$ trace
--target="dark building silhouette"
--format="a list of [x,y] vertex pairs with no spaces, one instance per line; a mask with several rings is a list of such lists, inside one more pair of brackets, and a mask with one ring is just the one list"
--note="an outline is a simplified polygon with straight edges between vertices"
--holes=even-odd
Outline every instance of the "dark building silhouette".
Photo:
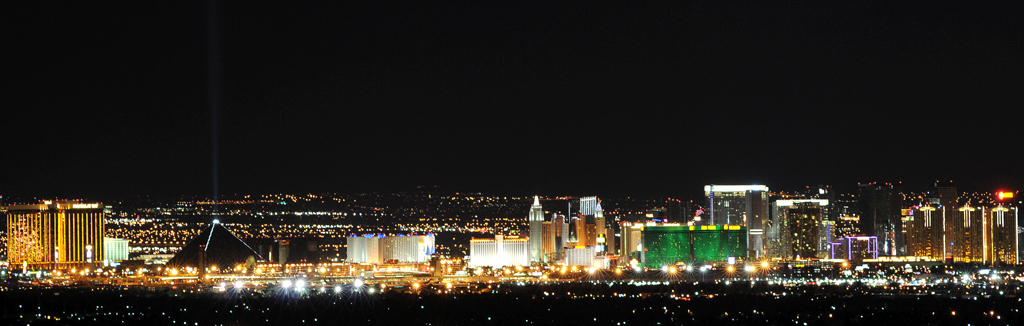
[[858,227],[863,234],[877,237],[879,255],[901,255],[905,252],[902,230],[902,204],[903,200],[900,185],[871,183],[859,185],[858,203],[861,214]]
[[215,266],[220,269],[226,269],[246,264],[251,261],[256,261],[264,259],[259,254],[216,220],[210,224],[200,234],[186,244],[181,251],[168,261],[167,265],[173,267],[195,267],[201,270]]

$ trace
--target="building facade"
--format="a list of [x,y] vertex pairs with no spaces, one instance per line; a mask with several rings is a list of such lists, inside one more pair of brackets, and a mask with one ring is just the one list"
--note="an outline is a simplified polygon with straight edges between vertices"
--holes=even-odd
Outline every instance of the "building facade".
[[545,263],[549,263],[557,259],[557,252],[555,232],[555,226],[553,222],[549,221],[542,222],[542,254]]
[[871,183],[869,184],[860,184],[858,200],[859,210],[861,214],[858,227],[862,233],[878,238],[880,255],[890,256],[903,255],[905,251],[902,227],[902,218],[903,198],[900,186],[891,184]]
[[867,259],[878,259],[879,253],[877,237],[871,236],[855,236],[839,238],[839,241],[832,244],[832,259],[845,259],[851,261],[858,262]]
[[346,250],[348,261],[354,263],[369,263],[373,264],[390,263],[420,263],[429,261],[436,249],[434,234],[422,235],[411,235],[401,234],[390,236],[379,234],[368,234],[361,236],[353,235],[349,237]]
[[529,249],[530,245],[529,239],[515,238],[506,238],[502,235],[495,235],[495,239],[471,239],[470,244],[470,256],[469,267],[489,266],[493,267],[510,266],[526,266],[530,265]]
[[544,220],[544,214],[543,209],[539,201],[539,197],[535,196],[533,204],[530,209],[528,220],[529,224],[530,254],[530,261],[537,264],[546,263],[546,262],[543,252],[543,244],[542,227]]
[[951,242],[952,250],[951,255],[954,262],[961,262],[968,263],[985,261],[985,223],[986,207],[982,206],[962,206],[953,210],[953,215],[950,221],[947,221],[948,230],[946,239]]
[[743,226],[748,232],[747,238],[749,242],[746,249],[751,252],[750,257],[759,257],[764,254],[765,249],[764,234],[769,214],[768,187],[763,185],[706,185],[704,189],[708,210],[707,217],[701,221],[703,225],[736,225]]
[[800,258],[828,258],[831,250],[833,223],[826,219],[829,203],[828,199],[786,199],[775,201],[772,206],[773,213],[766,232],[768,241],[765,246],[768,257],[789,259]]
[[628,262],[633,259],[640,260],[640,253],[643,247],[641,235],[644,225],[643,223],[636,223],[625,221],[620,223],[619,231],[620,233],[620,242],[619,246],[620,250],[619,260],[623,262]]
[[598,253],[597,248],[593,246],[587,247],[577,246],[577,247],[565,249],[565,260],[567,265],[572,266],[577,266],[594,267],[595,259]]
[[104,237],[104,258],[106,263],[115,263],[120,261],[129,260],[129,241],[126,239]]
[[103,205],[99,203],[86,203],[75,201],[44,201],[40,204],[24,205],[13,205],[6,208],[8,261],[12,265],[29,265],[50,268],[70,268],[80,265],[101,262],[105,259],[104,236],[104,218]]
[[906,234],[907,250],[907,255],[918,257],[927,257],[934,260],[943,260],[946,255],[944,243],[945,241],[945,209],[940,205],[928,204],[911,207],[908,217]]
[[999,205],[988,210],[986,219],[987,230],[985,251],[986,261],[995,264],[1008,265],[1015,265],[1020,264],[1018,233],[1019,228],[1018,211],[1017,207],[1010,206]]
[[747,259],[747,231],[745,227],[732,225],[690,226],[669,225],[665,226],[644,226],[641,233],[642,250],[640,252],[640,263],[649,268],[656,268],[681,262],[689,264],[718,261],[725,261],[730,258]]

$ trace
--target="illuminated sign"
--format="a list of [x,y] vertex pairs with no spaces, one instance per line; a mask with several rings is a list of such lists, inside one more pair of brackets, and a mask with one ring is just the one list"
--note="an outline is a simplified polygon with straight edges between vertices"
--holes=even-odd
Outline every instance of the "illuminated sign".
[[72,209],[81,209],[98,208],[98,204],[97,203],[93,203],[91,204],[72,204]]
[[786,206],[792,206],[797,203],[815,203],[821,206],[825,206],[829,205],[828,199],[798,199],[796,200],[777,200],[776,202],[777,206],[783,207]]
[[1001,191],[997,193],[997,197],[999,200],[1010,199],[1014,197],[1014,194],[1011,192],[1005,192]]

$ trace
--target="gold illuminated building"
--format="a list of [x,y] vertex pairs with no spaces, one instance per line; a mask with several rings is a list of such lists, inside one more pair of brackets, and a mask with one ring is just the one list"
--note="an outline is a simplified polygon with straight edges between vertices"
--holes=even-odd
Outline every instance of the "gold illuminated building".
[[1017,207],[1000,205],[995,207],[980,206],[976,207],[967,206],[956,208],[953,221],[947,221],[947,231],[946,240],[952,243],[952,257],[955,262],[982,263],[1019,264],[1018,254],[1019,244],[1016,231],[1019,226],[1017,220],[1018,216]]
[[999,205],[989,210],[986,219],[987,229],[985,243],[985,253],[987,262],[1008,264],[1015,265],[1020,263],[1018,255],[1019,246],[1017,234],[1018,226],[1018,207]]
[[549,221],[543,221],[542,224],[542,253],[545,262],[550,262],[555,260],[555,255],[557,254],[555,242],[555,227],[553,223]]
[[962,262],[969,263],[985,261],[985,252],[984,248],[985,238],[985,211],[986,207],[981,206],[977,207],[963,206],[953,210],[954,214],[951,221],[947,221],[946,225],[947,229],[947,241],[951,240],[953,250],[951,254],[954,262]]
[[929,204],[927,205],[915,206],[910,209],[911,213],[906,217],[906,224],[904,230],[906,232],[907,252],[909,256],[922,257],[928,257],[934,260],[943,260],[946,254],[944,244],[945,214],[945,210],[935,205]]
[[104,261],[104,216],[102,203],[85,203],[74,201],[45,201],[40,204],[8,206],[6,211],[8,260],[13,267],[25,265],[48,268],[67,268]]

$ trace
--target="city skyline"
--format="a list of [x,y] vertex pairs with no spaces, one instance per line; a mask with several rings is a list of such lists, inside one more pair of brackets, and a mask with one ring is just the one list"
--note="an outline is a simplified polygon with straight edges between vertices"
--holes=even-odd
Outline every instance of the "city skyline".
[[255,3],[209,0],[165,3],[26,2],[0,4],[4,44],[0,174],[0,324],[278,325],[335,324],[394,325],[586,324],[1007,325],[1024,324],[1024,252],[1020,208],[1024,203],[1024,112],[1024,1],[954,3],[910,2],[482,2],[474,3],[402,2]]

